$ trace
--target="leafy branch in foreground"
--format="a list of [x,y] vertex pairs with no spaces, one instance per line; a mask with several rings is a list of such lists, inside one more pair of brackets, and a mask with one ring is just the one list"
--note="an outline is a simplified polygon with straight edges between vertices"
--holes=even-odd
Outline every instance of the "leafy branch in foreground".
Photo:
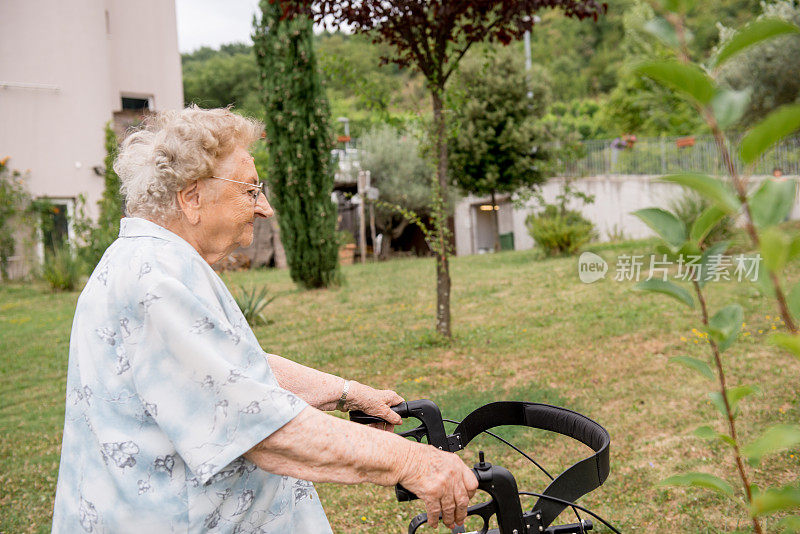
[[[730,304],[711,314],[704,293],[704,286],[719,266],[719,259],[728,249],[727,241],[708,246],[705,240],[711,230],[726,216],[742,215],[746,232],[763,262],[763,268],[756,280],[763,292],[774,296],[783,321],[791,333],[773,336],[773,342],[800,357],[800,341],[796,320],[800,318],[800,284],[787,294],[784,290],[782,272],[789,261],[800,256],[800,235],[789,235],[777,226],[789,215],[794,202],[797,184],[794,180],[763,180],[759,186],[749,189],[749,179],[759,158],[774,144],[800,128],[800,105],[788,105],[776,110],[748,130],[739,143],[737,163],[725,130],[738,122],[746,110],[750,94],[748,90],[735,91],[719,85],[713,76],[721,65],[753,45],[781,35],[800,34],[800,28],[781,20],[762,19],[749,24],[722,44],[709,70],[691,61],[688,45],[691,33],[685,27],[684,16],[692,1],[666,1],[662,14],[644,27],[675,53],[673,59],[646,62],[637,68],[639,74],[650,78],[690,101],[713,133],[727,176],[722,178],[690,173],[662,177],[663,181],[681,185],[713,203],[689,228],[671,212],[656,207],[634,212],[664,241],[657,252],[680,262],[687,256],[698,258],[690,275],[694,297],[683,287],[665,279],[641,282],[637,289],[665,294],[690,307],[699,302],[702,323],[711,353],[711,362],[685,356],[672,360],[718,382],[718,389],[708,396],[725,421],[728,433],[721,433],[704,424],[694,432],[698,437],[721,442],[731,450],[744,495],[743,506],[751,521],[754,532],[763,533],[760,517],[779,512],[785,513],[800,506],[800,487],[793,485],[762,490],[753,483],[745,459],[752,469],[758,466],[763,456],[800,445],[800,425],[778,425],[768,428],[750,444],[742,446],[736,425],[740,401],[758,391],[757,387],[744,384],[730,387],[722,356],[737,340],[743,321],[743,309],[737,304]],[[736,492],[728,481],[707,473],[685,473],[665,479],[662,484],[702,487],[735,500]],[[783,521],[782,526],[791,529],[800,524],[800,516],[788,516]]]

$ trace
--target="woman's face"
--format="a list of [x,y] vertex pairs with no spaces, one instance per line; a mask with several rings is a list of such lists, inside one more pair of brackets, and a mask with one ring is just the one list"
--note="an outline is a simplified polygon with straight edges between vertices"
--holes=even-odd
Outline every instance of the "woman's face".
[[[256,217],[270,218],[275,213],[262,193],[254,203],[253,194],[255,188],[244,184],[210,178],[203,185],[213,189],[215,195],[212,201],[205,204],[202,209],[200,226],[203,236],[204,248],[223,251],[227,254],[239,247],[249,246],[253,239],[253,224]],[[214,176],[239,182],[256,185],[259,181],[253,159],[245,148],[237,147],[231,154],[220,160],[214,171]]]

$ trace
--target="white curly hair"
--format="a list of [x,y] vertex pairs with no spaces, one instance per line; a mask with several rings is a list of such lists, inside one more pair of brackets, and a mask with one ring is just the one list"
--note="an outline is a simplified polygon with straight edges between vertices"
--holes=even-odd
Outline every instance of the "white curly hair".
[[212,176],[215,167],[219,160],[227,156],[237,147],[249,148],[252,143],[261,137],[264,127],[261,122],[235,114],[226,108],[202,109],[193,104],[181,110],[161,111],[146,118],[141,127],[134,131],[123,141],[113,166],[121,181],[121,191],[125,199],[126,211],[129,216],[141,217],[163,223],[179,215],[176,194],[194,181]]

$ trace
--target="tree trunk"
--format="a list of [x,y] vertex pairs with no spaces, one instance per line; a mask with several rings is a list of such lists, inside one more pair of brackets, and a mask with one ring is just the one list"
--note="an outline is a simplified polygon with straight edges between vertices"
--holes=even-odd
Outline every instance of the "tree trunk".
[[499,212],[495,197],[495,192],[493,189],[491,192],[491,202],[493,215],[494,227],[494,248],[495,252],[500,252],[499,223]]
[[385,231],[382,233],[383,237],[381,245],[380,258],[381,260],[385,260],[389,259],[391,253],[392,233],[391,231]]
[[288,264],[285,251],[280,236],[280,228],[275,218],[271,218],[270,222],[273,232],[273,240],[272,242],[274,250],[274,259],[275,267],[279,269],[284,269],[288,268]]
[[451,338],[450,294],[451,282],[449,272],[448,253],[446,233],[447,218],[446,214],[448,154],[445,133],[445,121],[442,98],[444,88],[436,87],[431,90],[435,129],[435,143],[438,160],[437,170],[438,190],[439,197],[433,210],[439,210],[438,214],[434,214],[437,236],[437,293],[436,326],[438,333],[446,337]]
[[390,215],[384,223],[380,224],[381,234],[383,237],[381,244],[381,249],[379,259],[382,260],[386,260],[390,258],[392,254],[391,246],[393,242],[400,238],[406,228],[409,224],[408,220],[402,217],[399,218],[399,223],[395,226],[395,217],[391,216]]
[[398,224],[398,225],[391,229],[390,235],[392,240],[399,239],[406,228],[409,224],[409,220],[402,218]]

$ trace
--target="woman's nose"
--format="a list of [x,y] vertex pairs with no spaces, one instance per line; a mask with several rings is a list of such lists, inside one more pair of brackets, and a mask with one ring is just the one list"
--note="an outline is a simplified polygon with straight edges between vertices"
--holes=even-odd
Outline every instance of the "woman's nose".
[[255,208],[255,214],[260,217],[267,218],[274,216],[274,211],[268,201],[267,197],[263,193],[258,196]]

